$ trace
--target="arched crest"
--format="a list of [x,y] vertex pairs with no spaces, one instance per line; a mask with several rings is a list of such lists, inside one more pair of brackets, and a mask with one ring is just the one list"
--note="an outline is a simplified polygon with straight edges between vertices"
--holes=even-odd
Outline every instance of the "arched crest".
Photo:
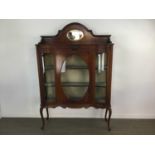
[[[64,29],[58,31],[57,35],[53,36],[41,36],[41,42],[39,44],[51,45],[53,44],[64,45],[69,44],[71,45],[72,44],[74,45],[79,44],[77,45],[82,44],[96,44],[96,45],[100,44],[104,45],[103,44],[107,45],[105,44],[112,44],[111,40],[110,39],[110,35],[94,35],[93,32],[83,25],[79,23],[71,23],[67,25],[63,28]],[[71,31],[73,30],[77,30],[83,33],[83,35],[82,39],[76,40],[78,41],[73,41],[68,38],[67,34]]]

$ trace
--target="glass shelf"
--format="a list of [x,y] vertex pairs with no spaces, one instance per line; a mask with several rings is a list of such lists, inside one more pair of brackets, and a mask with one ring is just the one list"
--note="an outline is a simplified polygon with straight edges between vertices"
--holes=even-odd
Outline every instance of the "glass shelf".
[[[65,87],[85,87],[89,85],[89,83],[87,82],[62,82],[62,86]],[[104,82],[98,82],[97,84],[96,82],[96,87],[106,87],[106,83]],[[45,86],[48,87],[54,87],[55,85],[55,83],[53,82],[52,82],[45,83]]]
[[[88,69],[88,67],[86,66],[81,66],[75,65],[77,66],[73,65],[68,65],[67,64],[66,69]],[[46,65],[45,68],[46,72],[47,70],[51,70],[55,69],[55,66],[53,65]],[[107,65],[105,65],[104,67],[105,71],[107,69]],[[96,69],[97,70],[98,70],[97,66]]]

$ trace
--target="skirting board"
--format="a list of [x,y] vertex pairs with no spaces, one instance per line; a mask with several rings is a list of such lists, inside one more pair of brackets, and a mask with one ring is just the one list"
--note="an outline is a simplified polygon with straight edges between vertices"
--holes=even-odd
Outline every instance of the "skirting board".
[[[112,115],[112,120],[113,118],[116,119],[155,119],[155,115],[141,115],[136,114],[132,115]],[[78,116],[72,115],[73,116],[63,115],[50,115],[50,118],[104,118],[104,115],[103,117],[93,116],[95,117],[89,116],[81,116],[83,115]],[[7,115],[3,115],[3,117],[8,118],[40,118],[40,115],[26,115],[28,114],[22,115],[18,115],[11,114]],[[45,119],[46,118],[46,114],[44,114]]]

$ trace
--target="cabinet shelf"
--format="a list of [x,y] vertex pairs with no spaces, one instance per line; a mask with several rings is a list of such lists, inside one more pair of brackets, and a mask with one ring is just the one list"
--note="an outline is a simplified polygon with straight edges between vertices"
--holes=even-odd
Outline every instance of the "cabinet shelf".
[[[90,84],[87,82],[62,82],[62,86],[65,87],[86,87]],[[96,85],[96,87],[106,87],[106,82],[97,82]],[[45,83],[45,86],[48,87],[54,87],[55,85],[55,83],[53,82],[52,82]]]
[[[88,67],[86,66],[78,66],[72,65],[68,65],[67,64],[66,69],[88,69]],[[49,70],[55,69],[54,65],[46,65],[45,68],[46,71]],[[105,71],[107,69],[107,65],[105,65],[104,67]],[[98,69],[96,66],[96,71]]]

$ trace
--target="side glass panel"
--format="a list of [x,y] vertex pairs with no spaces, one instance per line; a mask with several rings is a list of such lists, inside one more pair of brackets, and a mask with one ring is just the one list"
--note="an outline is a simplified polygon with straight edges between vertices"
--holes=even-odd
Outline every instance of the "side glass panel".
[[67,98],[71,100],[79,100],[83,98],[88,89],[89,81],[89,73],[87,65],[81,57],[73,55],[73,56],[68,57],[64,62],[63,66],[62,64],[61,75],[61,82],[63,90]]
[[45,82],[46,96],[47,100],[54,100],[55,98],[55,69],[54,62],[54,58],[52,54],[48,54],[44,55],[44,76]]
[[106,92],[106,74],[107,66],[106,53],[102,53],[104,54],[97,54],[96,57],[96,87],[95,96],[96,102],[105,102]]

